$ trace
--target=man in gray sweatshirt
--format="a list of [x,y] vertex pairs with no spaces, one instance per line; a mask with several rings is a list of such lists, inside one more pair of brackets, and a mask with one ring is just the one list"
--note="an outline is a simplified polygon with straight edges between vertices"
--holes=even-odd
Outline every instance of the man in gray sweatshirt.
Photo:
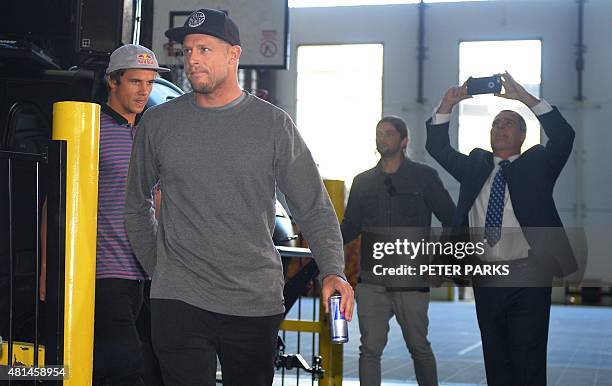
[[[221,11],[202,9],[191,13],[184,26],[167,30],[166,36],[182,44],[186,73],[194,91],[147,111],[139,123],[134,143],[126,192],[126,228],[136,256],[152,279],[151,298],[152,337],[162,370],[165,385],[213,385],[217,354],[222,367],[224,385],[271,385],[274,374],[273,363],[279,326],[284,313],[282,263],[272,241],[275,218],[275,187],[284,192],[293,215],[308,240],[322,276],[322,300],[326,307],[329,296],[337,290],[342,296],[341,309],[350,321],[353,309],[353,291],[343,275],[344,264],[341,232],[330,201],[311,155],[290,117],[282,110],[242,90],[238,84],[237,71],[241,50],[238,29],[234,22]],[[157,225],[150,217],[150,191],[158,180],[163,188],[160,215]]]

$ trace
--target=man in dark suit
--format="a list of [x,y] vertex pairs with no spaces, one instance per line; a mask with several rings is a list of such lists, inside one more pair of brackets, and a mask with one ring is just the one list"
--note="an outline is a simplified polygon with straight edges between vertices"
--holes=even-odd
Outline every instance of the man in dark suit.
[[444,96],[435,114],[427,123],[427,150],[460,184],[460,191],[453,223],[454,227],[470,227],[469,234],[473,237],[479,229],[484,229],[485,254],[480,258],[486,262],[502,262],[509,265],[510,278],[490,281],[473,279],[478,321],[481,332],[488,385],[546,385],[546,355],[551,298],[552,276],[562,277],[576,270],[576,263],[552,196],[555,183],[571,152],[575,133],[556,108],[530,94],[507,73],[501,76],[505,92],[496,96],[522,102],[536,115],[549,139],[545,146],[537,145],[520,154],[526,131],[526,124],[521,114],[505,109],[494,118],[490,134],[492,152],[477,148],[465,155],[450,147],[448,131],[451,111],[456,104],[469,97],[466,85],[451,87]]

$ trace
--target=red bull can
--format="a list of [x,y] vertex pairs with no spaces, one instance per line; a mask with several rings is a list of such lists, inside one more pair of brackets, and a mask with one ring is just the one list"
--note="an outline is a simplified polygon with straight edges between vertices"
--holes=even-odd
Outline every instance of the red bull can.
[[329,298],[330,326],[331,340],[333,343],[340,344],[348,342],[348,325],[343,313],[340,311],[341,297],[340,295],[334,295]]

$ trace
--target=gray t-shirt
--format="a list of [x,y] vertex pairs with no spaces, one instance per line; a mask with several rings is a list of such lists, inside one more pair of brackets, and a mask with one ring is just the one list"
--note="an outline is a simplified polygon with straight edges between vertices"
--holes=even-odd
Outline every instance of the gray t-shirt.
[[[343,277],[344,262],[341,236],[336,216],[313,159],[290,117],[282,110],[250,94],[246,95],[235,104],[218,109],[204,109],[197,105],[193,94],[189,93],[147,111],[139,123],[134,142],[126,192],[126,229],[137,258],[152,278],[151,298],[176,299],[206,310],[229,315],[264,316],[284,312],[282,293],[284,283],[280,256],[274,247],[272,237],[275,221],[275,191],[276,187],[285,194],[292,214],[306,237],[323,276],[334,274]],[[162,198],[157,230],[149,212],[151,187],[159,180],[162,187]]]

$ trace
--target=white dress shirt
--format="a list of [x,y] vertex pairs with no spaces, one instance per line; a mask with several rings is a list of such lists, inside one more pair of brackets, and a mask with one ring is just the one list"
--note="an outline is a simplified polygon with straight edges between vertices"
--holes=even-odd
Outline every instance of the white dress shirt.
[[[485,253],[480,259],[490,262],[514,260],[528,257],[529,246],[523,234],[519,223],[514,212],[508,186],[506,185],[505,189],[502,225],[502,230],[500,239],[492,248],[485,241]],[[492,185],[495,175],[500,168],[499,163],[502,159],[494,156],[494,167],[484,184],[468,214],[469,225],[471,229],[472,240],[476,242],[484,236],[484,231],[487,208]],[[550,112],[552,108],[544,99],[539,104],[530,109],[537,116]],[[442,124],[450,121],[450,114],[437,114],[438,107],[437,106],[432,118],[432,124]],[[511,163],[520,157],[520,153],[507,158]]]

